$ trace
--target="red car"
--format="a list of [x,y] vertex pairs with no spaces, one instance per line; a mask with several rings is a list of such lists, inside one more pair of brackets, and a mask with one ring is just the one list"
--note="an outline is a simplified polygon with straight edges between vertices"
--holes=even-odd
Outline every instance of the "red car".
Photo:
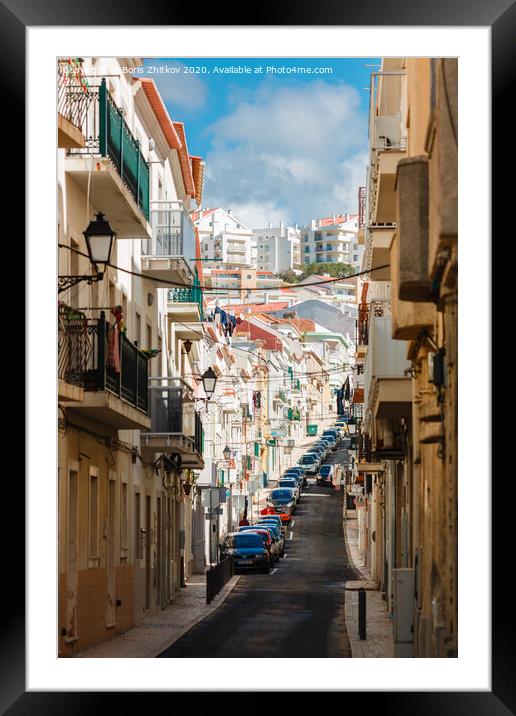
[[272,514],[279,515],[281,520],[282,524],[288,524],[291,519],[291,515],[281,511],[282,507],[275,508],[271,506],[266,507],[259,512],[263,515]]

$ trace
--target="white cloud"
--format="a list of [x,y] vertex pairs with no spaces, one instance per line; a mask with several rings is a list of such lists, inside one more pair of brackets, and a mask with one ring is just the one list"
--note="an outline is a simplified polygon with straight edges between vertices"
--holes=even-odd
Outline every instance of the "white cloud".
[[145,77],[153,79],[165,104],[169,105],[172,118],[176,119],[175,107],[185,110],[198,110],[204,106],[207,98],[207,86],[198,75],[183,72],[185,64],[175,60],[146,60],[145,65],[146,69],[150,66],[166,69],[171,68],[177,68],[177,74],[161,73],[146,73]]
[[275,84],[264,84],[251,100],[240,101],[231,112],[208,127],[207,132],[211,135],[213,148],[206,157],[207,170],[205,196],[207,205],[231,207],[244,223],[255,228],[268,225],[268,220],[305,224],[311,218],[339,212],[353,212],[357,210],[357,190],[365,181],[367,130],[367,116],[361,111],[357,90],[343,83],[332,84],[317,81],[306,84],[286,87]]

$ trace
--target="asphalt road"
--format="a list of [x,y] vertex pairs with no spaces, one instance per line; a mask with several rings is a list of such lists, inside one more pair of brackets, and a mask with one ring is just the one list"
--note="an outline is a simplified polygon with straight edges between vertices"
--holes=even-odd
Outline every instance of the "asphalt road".
[[[194,657],[283,657],[287,658],[328,657],[338,658],[352,657],[344,617],[344,585],[347,580],[359,578],[346,555],[342,524],[343,490],[319,487],[312,483],[304,493],[287,533],[286,556],[270,574],[245,574],[222,605],[158,656],[163,658]],[[347,456],[347,450],[339,450],[332,454],[328,462],[342,462]]]

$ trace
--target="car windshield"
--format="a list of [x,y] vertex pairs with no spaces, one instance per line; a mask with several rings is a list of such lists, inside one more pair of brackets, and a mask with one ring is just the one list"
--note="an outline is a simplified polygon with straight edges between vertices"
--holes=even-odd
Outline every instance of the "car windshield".
[[331,466],[329,465],[325,465],[321,467],[320,474],[324,476],[329,475],[331,471]]
[[295,486],[297,485],[297,481],[293,479],[285,478],[286,479],[281,479],[278,483],[280,487],[290,487]]
[[301,458],[301,464],[313,463],[317,459],[315,455],[306,455]]
[[252,533],[240,533],[235,535],[231,535],[226,538],[226,545],[231,548],[244,548],[261,547],[263,544],[263,540],[260,534],[250,532]]
[[288,499],[292,497],[292,489],[273,489],[270,494],[272,499]]

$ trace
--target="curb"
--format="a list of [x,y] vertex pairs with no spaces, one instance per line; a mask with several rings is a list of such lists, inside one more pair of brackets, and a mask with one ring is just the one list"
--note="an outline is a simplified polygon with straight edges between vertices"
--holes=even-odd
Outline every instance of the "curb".
[[216,596],[214,600],[210,605],[206,605],[206,610],[200,615],[184,627],[172,640],[168,639],[157,649],[153,652],[148,654],[146,658],[155,658],[163,651],[171,646],[192,628],[208,616],[220,606],[221,606],[226,599],[236,586],[242,575],[234,575],[221,592]]

